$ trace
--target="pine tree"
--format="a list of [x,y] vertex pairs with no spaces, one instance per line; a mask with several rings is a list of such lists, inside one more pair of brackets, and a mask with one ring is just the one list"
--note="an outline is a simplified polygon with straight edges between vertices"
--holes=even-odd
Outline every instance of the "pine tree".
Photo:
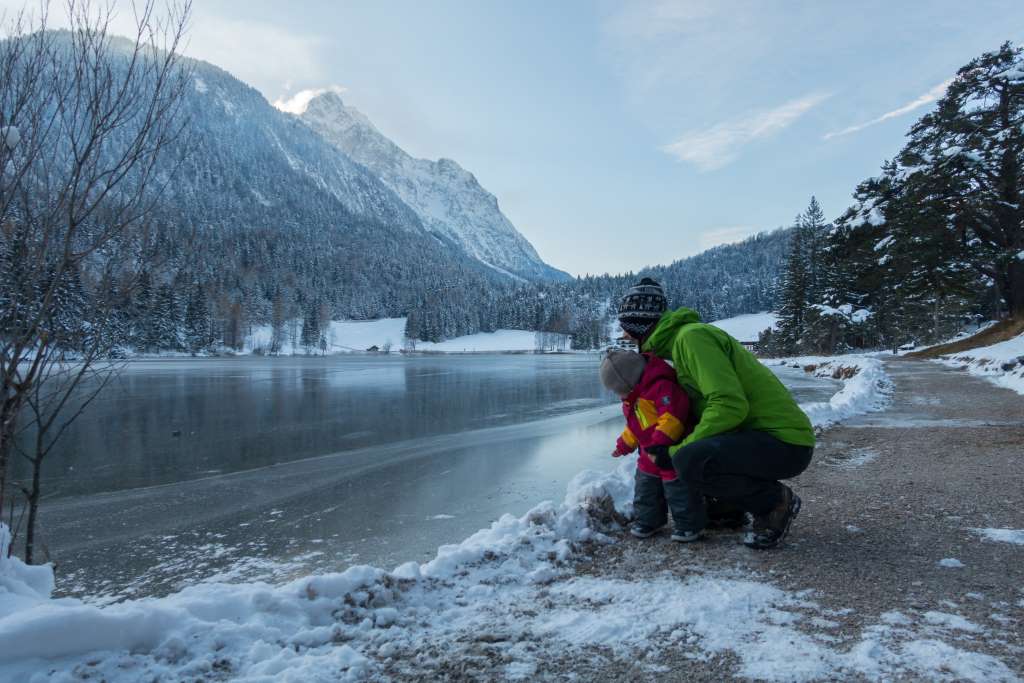
[[1024,49],[1006,42],[1000,49],[978,57],[961,68],[934,112],[923,117],[911,130],[909,141],[899,158],[907,176],[907,184],[928,197],[936,216],[942,217],[942,227],[966,246],[965,261],[980,275],[991,280],[999,290],[1010,316],[1024,316]]
[[797,224],[791,234],[785,269],[780,288],[780,307],[778,313],[778,331],[774,336],[775,348],[772,353],[795,354],[802,342],[804,331],[804,320],[808,305],[808,265],[804,231],[799,230],[799,216]]
[[184,323],[184,341],[186,349],[194,354],[206,350],[212,342],[212,336],[209,312],[205,293],[201,285],[197,284],[192,288],[186,307]]
[[307,353],[311,350],[319,347],[321,334],[320,325],[320,305],[318,301],[310,303],[304,316],[301,337],[301,345],[306,348]]
[[802,239],[806,263],[806,301],[811,302],[819,301],[824,285],[824,279],[822,271],[822,262],[825,234],[829,224],[825,219],[825,215],[815,197],[812,195],[808,208],[798,219],[798,230],[802,232]]
[[276,354],[281,352],[283,345],[285,334],[285,306],[283,294],[278,286],[272,296],[271,341],[270,352]]
[[131,343],[138,349],[144,351],[150,351],[155,349],[158,335],[154,329],[153,320],[154,297],[151,278],[148,271],[144,270],[139,273],[132,301],[131,313],[132,325]]
[[155,296],[150,326],[153,332],[152,342],[155,349],[177,350],[182,348],[181,329],[181,315],[175,291],[170,284],[164,284],[158,288]]
[[241,350],[244,346],[245,339],[244,326],[244,309],[241,300],[236,300],[230,304],[228,315],[224,332],[224,344],[228,347],[235,350]]

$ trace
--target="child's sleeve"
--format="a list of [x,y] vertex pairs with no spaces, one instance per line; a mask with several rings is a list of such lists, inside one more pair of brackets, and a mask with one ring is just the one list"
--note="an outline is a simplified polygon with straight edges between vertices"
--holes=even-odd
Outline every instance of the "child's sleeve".
[[651,394],[658,412],[658,417],[655,429],[653,433],[651,446],[663,445],[668,446],[675,444],[682,440],[686,433],[686,426],[689,414],[689,399],[685,391],[675,382],[668,380],[663,380],[656,383],[652,388]]
[[638,440],[629,427],[627,426],[617,440],[616,445],[616,451],[624,455],[633,452],[638,445]]

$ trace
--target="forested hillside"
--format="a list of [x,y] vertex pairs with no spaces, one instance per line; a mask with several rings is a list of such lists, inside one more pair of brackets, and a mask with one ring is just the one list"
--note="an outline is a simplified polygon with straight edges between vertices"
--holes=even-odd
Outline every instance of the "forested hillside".
[[[409,337],[432,341],[501,328],[572,333],[580,349],[605,344],[613,304],[637,276],[650,275],[664,282],[674,304],[693,306],[710,319],[771,308],[785,237],[776,232],[636,274],[570,279],[545,263],[499,211],[495,198],[452,162],[413,160],[364,122],[358,131],[369,147],[340,136],[333,145],[300,118],[274,109],[258,92],[212,64],[183,60],[175,113],[179,133],[169,137],[143,175],[125,181],[145,188],[146,213],[117,259],[79,259],[58,273],[59,319],[86,320],[85,309],[100,307],[110,346],[141,352],[240,349],[252,325],[272,325],[279,340],[286,321],[302,320],[306,345],[315,348],[328,319],[369,319],[407,316]],[[38,193],[4,192],[21,202],[5,214],[9,229],[0,244],[0,295],[13,311],[28,284],[20,267],[20,235],[31,235],[30,218],[47,205],[46,180],[4,175],[5,188],[35,183]],[[24,120],[9,102],[0,114],[9,169],[31,154],[42,123]],[[50,135],[46,155],[55,163],[24,165],[39,176],[72,169],[76,151],[68,137]],[[115,76],[126,69],[128,41],[114,39],[96,67]],[[67,33],[50,32],[44,37],[56,58],[70,53]],[[96,123],[82,110],[63,124],[85,130]],[[339,101],[331,111],[335,127],[355,118]],[[380,168],[376,172],[347,155],[349,147]],[[423,193],[431,200],[408,205],[394,186],[411,200]],[[13,56],[19,45],[7,40],[0,48]]]
[[861,182],[854,194],[855,203],[833,224],[827,224],[815,203],[802,215],[790,246],[780,302],[782,316],[779,332],[763,342],[774,353],[826,352],[928,343],[944,340],[978,320],[1024,316],[1024,48],[1007,43],[963,66],[936,107],[913,125],[901,153],[883,165],[879,176]]

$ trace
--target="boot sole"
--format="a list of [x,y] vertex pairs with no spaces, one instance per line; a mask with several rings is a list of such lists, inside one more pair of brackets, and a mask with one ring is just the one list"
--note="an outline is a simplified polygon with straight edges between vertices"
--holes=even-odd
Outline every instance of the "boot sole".
[[788,536],[792,523],[798,515],[802,506],[802,502],[799,496],[795,493],[791,491],[791,499],[789,509],[789,514],[784,527],[779,536],[770,543],[758,543],[753,541],[743,543],[748,547],[757,550],[766,550],[776,548]]

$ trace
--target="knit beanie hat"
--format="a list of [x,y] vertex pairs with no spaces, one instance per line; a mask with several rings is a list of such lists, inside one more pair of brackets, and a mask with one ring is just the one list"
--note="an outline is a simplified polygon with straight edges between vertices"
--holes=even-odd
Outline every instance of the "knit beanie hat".
[[634,286],[619,300],[618,318],[621,328],[636,339],[643,339],[651,331],[667,308],[667,300],[660,284],[650,278],[644,278]]
[[603,360],[600,367],[600,377],[603,385],[611,391],[623,397],[629,394],[641,379],[647,362],[641,354],[621,349],[611,349]]

